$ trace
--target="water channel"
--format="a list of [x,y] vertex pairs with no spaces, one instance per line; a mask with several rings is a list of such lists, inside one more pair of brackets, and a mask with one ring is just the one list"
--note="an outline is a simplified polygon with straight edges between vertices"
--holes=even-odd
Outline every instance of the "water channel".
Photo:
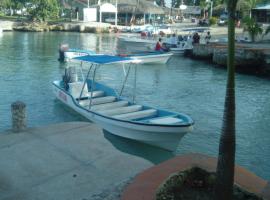
[[[172,153],[147,145],[114,136],[104,132],[104,137],[111,141],[114,146],[122,151],[142,157],[154,163],[158,163],[175,155],[191,152],[202,152],[216,157],[218,150],[218,145],[222,121],[226,76],[225,70],[208,63],[180,57],[172,57],[166,65],[150,65],[140,66],[138,70],[138,83],[136,99],[140,103],[188,114],[195,120],[195,128],[193,132],[186,135],[180,142],[176,152]],[[33,127],[55,123],[79,120],[87,121],[83,117],[64,106],[53,97],[51,82],[56,79],[60,79],[65,66],[57,61],[59,43],[64,42],[69,43],[70,47],[77,48],[91,49],[105,53],[114,53],[119,46],[115,35],[102,35],[56,32],[58,33],[34,33],[4,32],[0,37],[0,132],[10,128],[11,124],[10,104],[19,99],[27,104],[28,126]],[[236,79],[237,117],[236,121],[237,135],[236,162],[265,179],[270,180],[270,122],[270,103],[269,99],[270,81],[267,79],[249,75],[237,74]],[[119,88],[120,81],[118,79],[121,68],[109,67],[100,71],[98,78]]]

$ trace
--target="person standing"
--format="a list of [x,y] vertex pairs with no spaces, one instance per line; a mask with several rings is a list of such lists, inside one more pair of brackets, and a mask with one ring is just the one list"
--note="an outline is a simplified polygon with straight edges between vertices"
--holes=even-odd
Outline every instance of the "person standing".
[[193,42],[191,43],[195,44],[199,44],[200,42],[200,37],[197,31],[193,36]]
[[205,35],[205,40],[206,44],[209,44],[210,42],[211,36],[210,31],[208,31],[206,37]]

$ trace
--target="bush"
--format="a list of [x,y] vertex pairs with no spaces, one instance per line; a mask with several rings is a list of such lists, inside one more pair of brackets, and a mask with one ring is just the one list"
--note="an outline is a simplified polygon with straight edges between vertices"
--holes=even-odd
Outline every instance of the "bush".
[[214,25],[217,24],[218,19],[215,17],[211,17],[209,20],[210,25]]
[[249,36],[250,35],[252,42],[254,42],[256,37],[257,36],[262,34],[263,32],[262,26],[256,22],[254,18],[252,18],[246,17],[246,19],[245,17],[243,21],[244,23],[244,31],[248,32]]

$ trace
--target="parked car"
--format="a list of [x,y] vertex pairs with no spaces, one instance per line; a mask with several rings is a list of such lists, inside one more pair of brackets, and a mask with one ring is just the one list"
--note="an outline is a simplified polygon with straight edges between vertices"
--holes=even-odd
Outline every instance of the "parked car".
[[225,19],[219,19],[218,24],[219,26],[223,26],[227,24],[227,20]]
[[218,25],[221,26],[226,25],[228,20],[228,16],[227,13],[224,13],[220,15],[220,20],[219,18]]
[[199,26],[209,26],[210,24],[208,19],[200,19],[198,23]]

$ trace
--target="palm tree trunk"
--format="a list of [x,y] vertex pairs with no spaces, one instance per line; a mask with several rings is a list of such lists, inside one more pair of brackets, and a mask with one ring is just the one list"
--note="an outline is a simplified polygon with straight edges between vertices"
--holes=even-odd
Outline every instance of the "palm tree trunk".
[[234,64],[235,54],[235,22],[236,6],[237,0],[228,0],[227,4],[229,18],[228,21],[228,46],[227,69],[228,70],[227,77],[227,81],[225,102],[224,109],[223,122],[222,129],[219,146],[219,151],[217,169],[217,178],[215,187],[214,192],[214,200],[232,200],[234,176],[235,152],[235,68]]

